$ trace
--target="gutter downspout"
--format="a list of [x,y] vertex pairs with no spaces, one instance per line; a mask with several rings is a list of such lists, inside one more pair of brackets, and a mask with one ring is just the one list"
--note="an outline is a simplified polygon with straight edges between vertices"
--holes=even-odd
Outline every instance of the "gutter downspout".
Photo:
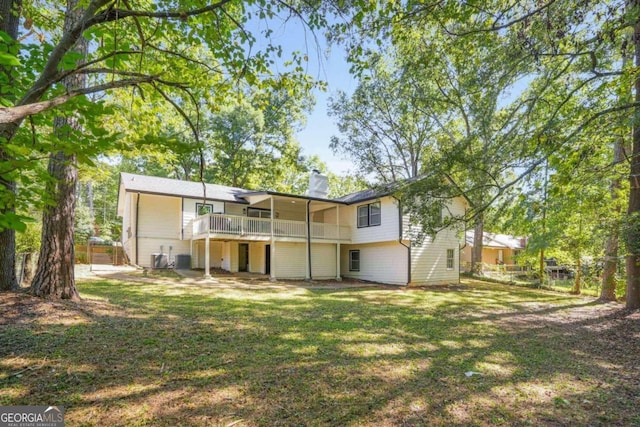
[[137,193],[136,208],[135,229],[136,230],[135,235],[136,252],[135,259],[135,264],[139,266],[139,244],[138,246],[139,240],[139,227],[138,229],[139,221],[139,210],[140,192]]
[[310,230],[311,232],[310,221],[310,208],[311,200],[308,200],[307,203],[306,215],[307,231],[307,251],[308,261],[307,259],[308,264],[309,280],[312,280],[311,251],[311,235]]
[[411,246],[403,243],[403,222],[402,205],[400,200],[394,196],[392,196],[398,203],[399,234],[398,241],[401,245],[407,248],[407,256],[408,254],[407,263],[407,287],[411,282],[412,278],[411,273]]
[[[461,261],[461,251],[465,249],[467,246],[466,232],[467,232],[466,210],[466,206],[465,208],[465,212],[464,217],[465,219],[464,224],[463,237],[464,244],[462,245],[461,246],[459,242],[458,261],[458,270],[459,284],[460,282],[460,272],[462,268]],[[473,275],[473,265],[472,268],[471,274]]]

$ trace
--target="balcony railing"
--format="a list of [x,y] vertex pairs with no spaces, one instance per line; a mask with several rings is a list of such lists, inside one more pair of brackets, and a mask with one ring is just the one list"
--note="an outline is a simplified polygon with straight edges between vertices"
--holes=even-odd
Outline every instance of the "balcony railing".
[[[236,236],[270,237],[273,223],[273,236],[278,237],[307,238],[307,224],[302,221],[271,219],[215,214],[206,214],[198,217],[191,222],[191,226],[185,230],[185,239],[206,233]],[[319,223],[311,222],[310,227],[311,239],[342,240],[351,240],[351,230],[349,226],[339,226],[335,224]]]

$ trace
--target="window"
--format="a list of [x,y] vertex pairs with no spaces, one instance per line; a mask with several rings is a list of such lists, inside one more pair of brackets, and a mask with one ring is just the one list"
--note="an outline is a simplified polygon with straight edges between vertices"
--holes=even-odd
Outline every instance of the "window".
[[247,215],[248,217],[259,218],[271,218],[271,212],[268,210],[253,208],[248,208]]
[[360,271],[360,251],[358,250],[350,250],[349,253],[349,271]]
[[447,256],[446,263],[447,269],[453,269],[454,267],[454,249],[447,249]]
[[369,205],[369,225],[372,226],[377,226],[381,224],[381,210],[380,203],[378,202]]
[[367,227],[368,225],[368,205],[363,205],[365,206],[359,206],[357,210],[357,216],[358,214],[357,223],[358,228],[363,227]]
[[370,204],[358,206],[357,211],[357,224],[358,228],[373,226],[379,226],[381,223],[381,209],[380,202],[376,202]]
[[204,215],[205,214],[209,214],[213,212],[213,205],[211,204],[196,203],[196,216]]

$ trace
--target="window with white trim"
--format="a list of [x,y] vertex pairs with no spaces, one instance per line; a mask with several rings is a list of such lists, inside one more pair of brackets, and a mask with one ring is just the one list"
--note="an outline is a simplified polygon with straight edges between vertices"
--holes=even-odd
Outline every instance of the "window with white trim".
[[196,216],[204,215],[205,214],[209,214],[213,213],[213,205],[211,204],[196,203]]
[[369,204],[358,206],[357,211],[357,224],[358,228],[368,227],[373,226],[377,226],[381,225],[381,206],[380,202],[375,202]]
[[360,271],[360,250],[350,250],[349,253],[349,271]]
[[447,249],[446,265],[449,270],[453,269],[454,267],[454,249]]

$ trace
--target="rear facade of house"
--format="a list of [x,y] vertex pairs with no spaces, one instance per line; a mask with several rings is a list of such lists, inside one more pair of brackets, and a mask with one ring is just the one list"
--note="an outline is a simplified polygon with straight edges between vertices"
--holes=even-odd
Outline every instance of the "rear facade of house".
[[[246,272],[268,275],[273,279],[334,279],[349,278],[397,285],[449,283],[459,281],[460,231],[452,227],[442,230],[432,239],[412,243],[408,236],[409,223],[395,198],[369,190],[330,200],[321,191],[304,196],[266,191],[252,191],[230,187],[123,173],[120,179],[118,213],[123,222],[122,244],[130,264],[151,268],[163,261],[181,268],[205,269],[205,274],[216,268],[232,272]],[[449,212],[464,212],[464,202],[459,198],[450,202]],[[312,175],[310,188],[314,188],[313,179],[323,179]]]

